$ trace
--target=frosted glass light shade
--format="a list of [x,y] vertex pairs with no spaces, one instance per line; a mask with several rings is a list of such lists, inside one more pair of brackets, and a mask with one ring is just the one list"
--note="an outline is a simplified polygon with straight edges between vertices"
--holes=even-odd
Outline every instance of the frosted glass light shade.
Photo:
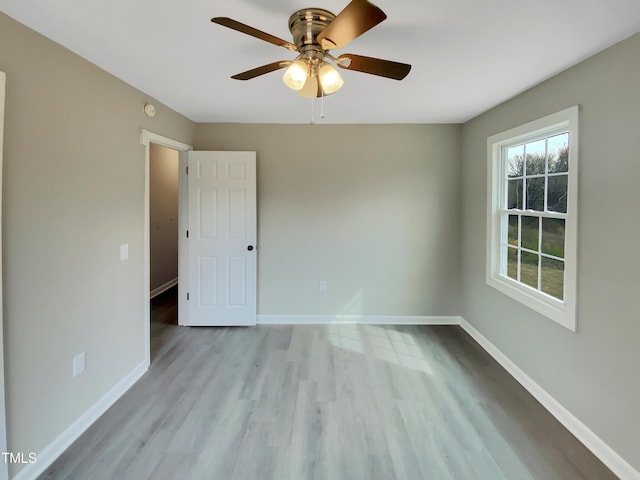
[[305,60],[296,60],[288,67],[283,76],[284,83],[290,88],[297,91],[302,89],[308,77],[309,66]]
[[317,76],[309,77],[302,89],[298,91],[298,95],[308,98],[318,98],[322,96],[322,91],[319,85]]
[[333,66],[328,63],[324,63],[319,70],[319,77],[322,88],[324,92],[328,95],[333,93],[340,89],[343,86],[344,82],[337,70]]

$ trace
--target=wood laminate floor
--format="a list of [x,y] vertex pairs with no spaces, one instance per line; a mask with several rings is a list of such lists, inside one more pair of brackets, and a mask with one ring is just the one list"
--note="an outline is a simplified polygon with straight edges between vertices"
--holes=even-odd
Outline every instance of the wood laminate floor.
[[457,326],[266,326],[230,328],[179,327],[166,324],[149,371],[39,478],[44,479],[99,479],[261,480],[352,479],[409,480],[430,479],[529,480],[613,479],[617,478]]
[[173,329],[178,323],[178,286],[176,285],[159,295],[153,298],[150,303],[150,347],[151,361],[154,362],[159,349],[168,341],[172,333]]

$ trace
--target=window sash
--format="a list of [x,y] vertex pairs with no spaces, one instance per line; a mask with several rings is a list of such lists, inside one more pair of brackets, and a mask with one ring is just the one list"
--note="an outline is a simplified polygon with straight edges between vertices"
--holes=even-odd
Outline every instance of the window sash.
[[[549,173],[548,157],[549,153],[547,143],[548,139],[558,135],[569,134],[570,142],[570,132],[566,125],[556,129],[550,130],[538,135],[522,138],[517,141],[505,143],[500,146],[499,161],[501,179],[499,197],[500,207],[498,211],[500,218],[500,245],[499,274],[508,282],[512,282],[520,288],[530,289],[554,302],[559,302],[564,305],[564,291],[562,300],[542,290],[542,258],[547,258],[563,262],[566,269],[566,258],[543,253],[542,248],[542,230],[541,218],[550,218],[567,220],[569,212],[556,212],[548,210],[548,179],[553,177],[568,176],[569,172],[559,172]],[[539,141],[545,140],[545,162],[544,173],[527,175],[527,155],[525,147],[523,158],[522,175],[516,176],[509,176],[508,171],[509,158],[508,151],[514,147]],[[527,191],[526,180],[536,178],[544,179],[544,210],[517,209],[507,208],[509,197],[509,182],[519,180],[523,181],[523,188],[521,202],[524,207],[527,203]],[[522,232],[522,216],[538,218],[538,250],[533,250],[522,246],[521,236]],[[522,281],[522,252],[538,255],[536,288]],[[508,221],[509,215],[516,215],[518,219],[518,241],[516,246],[509,244],[508,239]],[[517,272],[516,279],[508,276],[509,248],[517,251]],[[568,242],[565,234],[563,240],[565,250]],[[563,288],[566,284],[566,279],[563,275]]]
[[[565,304],[564,289],[566,286],[566,279],[564,275],[566,271],[566,257],[561,257],[547,253],[543,251],[543,228],[541,218],[559,218],[556,216],[551,217],[542,215],[537,215],[531,211],[518,211],[523,213],[518,215],[518,234],[517,245],[510,244],[508,239],[509,229],[509,216],[514,214],[514,210],[501,210],[500,241],[500,266],[497,273],[507,282],[512,282],[520,288],[530,289],[537,293],[548,297],[548,301],[558,302],[563,305]],[[543,271],[542,260],[544,258],[550,259],[561,262],[564,264],[563,276],[563,298],[561,299],[542,290]],[[523,282],[521,275],[521,252],[533,254],[539,257],[537,268],[537,285],[535,288]],[[536,250],[522,246],[522,215],[530,217],[538,218],[538,249]],[[508,275],[509,249],[517,251],[517,274],[515,279]],[[564,250],[566,250],[566,233],[564,239]]]

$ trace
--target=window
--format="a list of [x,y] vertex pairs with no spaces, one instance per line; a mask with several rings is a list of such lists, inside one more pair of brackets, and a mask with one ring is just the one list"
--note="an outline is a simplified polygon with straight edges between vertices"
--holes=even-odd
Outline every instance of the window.
[[578,107],[576,106],[488,138],[487,284],[495,288],[575,332],[576,274],[578,136]]

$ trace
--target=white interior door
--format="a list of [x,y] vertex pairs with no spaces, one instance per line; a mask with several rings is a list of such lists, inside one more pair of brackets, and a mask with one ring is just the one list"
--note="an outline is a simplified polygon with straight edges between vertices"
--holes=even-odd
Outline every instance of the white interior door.
[[206,326],[255,325],[256,319],[257,254],[256,249],[257,230],[256,209],[256,152],[220,152],[190,151],[188,155],[188,202],[189,312],[187,326]]

